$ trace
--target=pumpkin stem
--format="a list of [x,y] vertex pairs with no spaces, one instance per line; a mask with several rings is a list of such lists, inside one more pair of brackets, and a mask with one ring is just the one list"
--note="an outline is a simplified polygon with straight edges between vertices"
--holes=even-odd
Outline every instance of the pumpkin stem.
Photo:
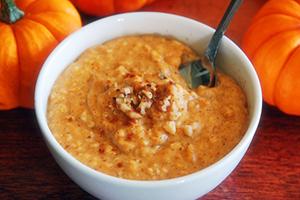
[[15,0],[0,0],[0,20],[6,23],[12,24],[16,22],[24,16],[24,12],[17,7],[14,1]]

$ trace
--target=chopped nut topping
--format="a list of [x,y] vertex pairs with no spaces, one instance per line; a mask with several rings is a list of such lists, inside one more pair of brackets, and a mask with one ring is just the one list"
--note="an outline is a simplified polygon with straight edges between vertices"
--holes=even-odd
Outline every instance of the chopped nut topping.
[[151,101],[141,101],[141,102],[138,107],[137,110],[139,110],[140,114],[145,115],[146,113],[146,109],[149,109],[151,107],[152,103]]
[[155,104],[156,109],[167,114],[169,120],[174,121],[178,120],[183,114],[183,113],[187,111],[188,103],[191,99],[195,98],[193,94],[174,82],[167,77],[157,85],[155,83],[151,82],[136,81],[130,82],[132,84],[121,88],[116,88],[117,96],[115,97],[115,101],[117,108],[130,118],[133,119],[139,119],[147,115],[147,111],[151,109],[152,105]]
[[171,104],[170,102],[171,98],[171,96],[167,96],[162,102],[161,110],[164,112],[166,112],[168,108]]
[[164,131],[166,131],[170,134],[174,135],[176,132],[176,125],[175,121],[170,121],[166,122],[166,123],[163,128],[166,130]]
[[187,150],[187,157],[190,161],[195,162],[196,162],[197,158],[197,157],[194,146],[191,144],[190,143],[187,147],[186,152]]
[[117,89],[116,91],[120,93],[119,94],[118,96],[114,98],[116,103],[117,108],[125,114],[130,118],[133,119],[137,119],[142,118],[142,115],[145,115],[147,110],[150,109],[153,103],[153,98],[154,94],[153,93],[156,89],[156,85],[153,83],[149,83],[139,88],[134,88],[130,86],[127,86],[121,89]]
[[147,98],[152,99],[153,97],[153,95],[150,91],[142,90],[142,92]]
[[190,137],[192,137],[195,130],[199,130],[201,127],[200,123],[199,122],[195,122],[189,125],[184,125],[183,130],[184,134]]
[[130,118],[133,119],[138,119],[142,117],[141,115],[133,110],[130,99],[126,98],[125,98],[123,94],[120,94],[119,97],[115,98],[116,104],[118,109],[120,110]]
[[[150,85],[150,89],[154,91],[158,90],[157,89],[157,87],[155,83],[151,82]],[[147,86],[149,86],[148,84]]]
[[93,121],[91,116],[88,114],[86,110],[82,112],[80,116],[81,121],[83,121],[89,128],[93,128],[95,125],[94,121]]
[[124,88],[123,87],[122,91],[125,95],[126,96],[130,94],[131,92],[132,94],[133,88],[129,86]]
[[185,125],[183,129],[184,134],[190,137],[192,137],[193,133],[193,127],[190,125]]
[[159,137],[161,144],[167,141],[168,137],[168,135],[164,133],[159,136]]
[[143,117],[138,113],[133,111],[128,113],[127,112],[127,116],[132,119],[139,119]]

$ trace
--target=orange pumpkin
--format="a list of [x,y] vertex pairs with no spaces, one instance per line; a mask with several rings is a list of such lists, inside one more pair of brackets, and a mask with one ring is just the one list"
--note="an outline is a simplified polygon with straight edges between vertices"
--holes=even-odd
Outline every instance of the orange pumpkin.
[[72,1],[78,8],[80,10],[84,13],[90,15],[99,16],[103,16],[112,14],[117,13],[131,11],[139,9],[144,6],[156,0],[72,0]]
[[296,115],[300,115],[300,31],[300,0],[270,0],[264,5],[254,18],[247,32],[245,33],[242,44],[243,49],[252,62],[259,76],[263,92],[264,100],[268,103],[277,107],[285,113]]
[[71,3],[67,0],[16,0],[16,4],[11,0],[0,0],[0,89],[0,109],[12,109],[20,106],[30,108],[33,106],[33,97],[35,84],[38,73],[42,64],[45,60],[47,56],[60,41],[69,34],[81,26],[81,20],[79,14]]

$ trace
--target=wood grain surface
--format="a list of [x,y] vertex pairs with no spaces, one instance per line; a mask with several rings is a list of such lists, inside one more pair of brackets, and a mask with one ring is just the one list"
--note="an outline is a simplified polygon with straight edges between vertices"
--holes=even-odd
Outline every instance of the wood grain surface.
[[[226,199],[235,200],[246,199],[296,200],[300,199],[300,117],[288,116],[269,106],[264,105],[261,121],[259,127],[252,143],[244,158],[234,172],[218,187],[201,199],[208,200],[215,200]],[[55,162],[42,139],[33,110],[18,109],[9,111],[0,111],[0,200],[19,199],[95,199],[82,190],[65,175]],[[229,1],[203,0],[158,0],[143,10],[168,12],[190,17],[215,27],[219,21]],[[239,44],[243,34],[252,17],[265,1],[261,0],[245,0],[241,8],[229,28],[227,35]],[[97,19],[83,16],[86,23]]]

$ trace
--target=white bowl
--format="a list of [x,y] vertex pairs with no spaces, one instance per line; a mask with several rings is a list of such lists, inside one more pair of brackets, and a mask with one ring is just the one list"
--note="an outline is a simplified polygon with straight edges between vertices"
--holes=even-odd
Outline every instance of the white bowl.
[[214,30],[206,25],[193,20],[179,16],[168,14],[152,12],[139,12],[135,13],[122,14],[98,20],[82,28],[78,31],[68,37],[61,43],[57,47],[48,58],[43,66],[38,78],[35,95],[35,109],[37,118],[45,141],[49,149],[57,162],[67,175],[82,188],[94,196],[103,199],[117,200],[121,199],[126,200],[163,200],[167,199],[178,200],[188,200],[195,199],[202,196],[210,191],[222,182],[232,171],[237,165],[245,153],[254,135],[258,125],[261,113],[262,101],[261,90],[258,78],[254,69],[247,57],[232,41],[225,37],[222,42],[218,56],[217,63],[224,72],[235,78],[244,90],[247,97],[249,109],[249,126],[243,138],[233,150],[220,160],[207,168],[186,176],[176,178],[157,181],[136,181],[117,178],[94,170],[84,165],[69,154],[56,140],[49,129],[47,122],[46,116],[48,97],[55,81],[63,70],[79,56],[83,51],[92,46],[120,36],[131,34],[156,33],[173,36],[189,45],[201,54],[208,42]]

